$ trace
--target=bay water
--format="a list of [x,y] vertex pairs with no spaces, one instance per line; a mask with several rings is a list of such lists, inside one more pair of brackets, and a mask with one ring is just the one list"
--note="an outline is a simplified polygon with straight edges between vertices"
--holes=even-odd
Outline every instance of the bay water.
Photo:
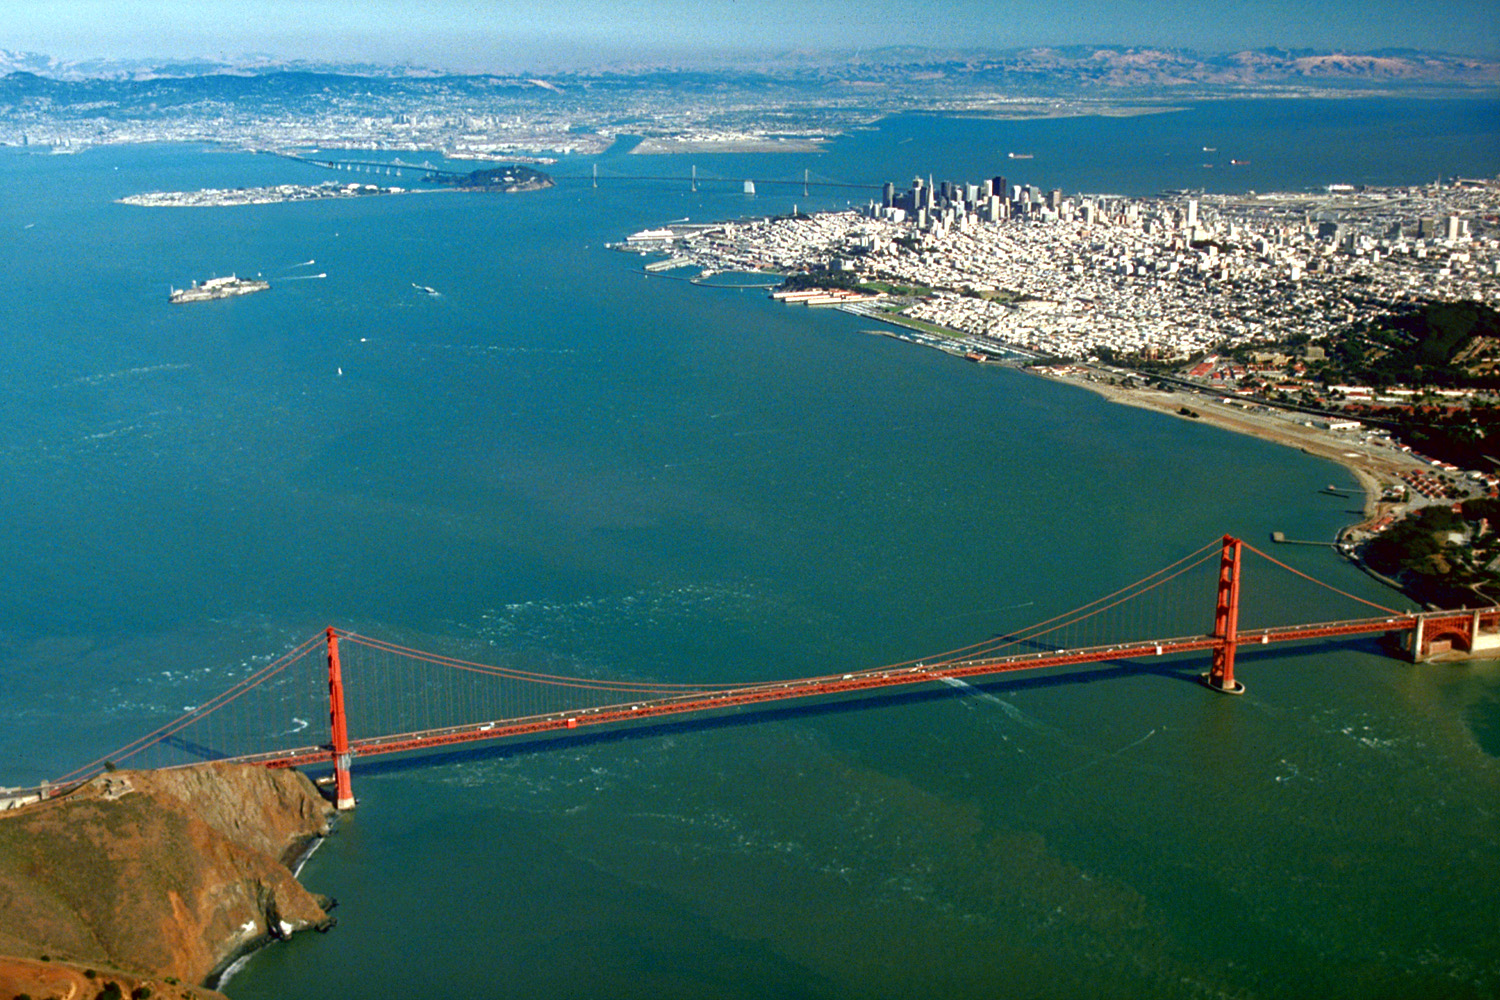
[[[839,139],[820,155],[602,157],[597,189],[587,159],[559,162],[557,188],[517,197],[453,193],[218,209],[148,209],[114,203],[138,191],[321,181],[330,175],[270,156],[179,146],[0,155],[0,351],[0,755],[9,785],[55,776],[152,728],[328,624],[510,666],[678,681],[754,680],[860,668],[978,641],[1102,595],[1220,536],[1327,538],[1352,518],[1349,501],[1316,492],[1349,473],[1299,452],[1105,401],[1080,389],[867,335],[870,321],[653,276],[604,244],[648,226],[863,202],[857,191],[769,186],[747,199],[735,179],[812,175],[857,183],[985,177],[1123,194],[1421,181],[1500,171],[1496,101],[1220,101],[1152,117],[1014,122],[906,115]],[[340,900],[338,928],[262,950],[225,987],[233,998],[358,997],[406,992],[540,996],[1485,996],[1500,990],[1500,676],[1491,665],[1411,666],[1364,640],[1245,656],[1243,698],[1214,697],[1193,682],[1203,662],[1002,679],[979,686],[554,742],[355,765],[359,807],[303,869],[303,882]],[[269,277],[271,292],[203,305],[168,306],[166,287],[228,272]],[[1391,606],[1406,604],[1323,549],[1274,554],[1344,589]],[[1339,597],[1282,597],[1269,577],[1251,609],[1321,618],[1357,614]],[[1212,593],[1178,609],[1183,633],[1210,626]],[[1201,165],[1203,145],[1249,163],[1240,174]],[[628,174],[685,176],[691,167],[723,184],[631,181]]]

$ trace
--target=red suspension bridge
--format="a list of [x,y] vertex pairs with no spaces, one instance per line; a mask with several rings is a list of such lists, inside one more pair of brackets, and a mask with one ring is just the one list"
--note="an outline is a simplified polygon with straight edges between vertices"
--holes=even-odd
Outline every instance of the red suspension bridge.
[[[937,655],[872,668],[772,681],[695,684],[565,676],[490,665],[427,652],[331,627],[156,730],[64,776],[50,788],[52,793],[77,785],[113,765],[179,767],[206,759],[257,763],[272,767],[331,765],[338,808],[354,806],[350,769],[353,759],[480,741],[562,732],[591,726],[626,725],[691,713],[712,713],[794,699],[825,698],[908,685],[950,683],[1004,673],[1207,652],[1212,662],[1201,681],[1214,692],[1239,695],[1245,689],[1235,676],[1236,652],[1243,647],[1382,633],[1397,633],[1414,661],[1445,654],[1469,655],[1500,647],[1500,605],[1460,611],[1402,612],[1367,601],[1314,579],[1235,538],[1227,536],[1128,586],[1033,626]],[[1380,612],[1374,616],[1321,622],[1241,628],[1241,557],[1246,550],[1308,582]],[[1197,567],[1209,569],[1218,558],[1212,631],[1198,635],[1081,642],[1082,629],[1153,595],[1170,604],[1165,587]],[[327,712],[326,739],[312,744],[313,722]],[[1126,619],[1116,625],[1135,637],[1146,631],[1143,621]]]

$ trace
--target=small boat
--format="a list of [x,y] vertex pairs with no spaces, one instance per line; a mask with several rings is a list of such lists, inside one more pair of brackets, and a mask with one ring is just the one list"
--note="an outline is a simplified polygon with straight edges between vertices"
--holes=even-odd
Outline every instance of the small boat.
[[1034,154],[1028,153],[1021,153],[1011,152],[1006,155],[1010,159],[1030,159],[1034,158]]
[[438,297],[442,294],[433,287],[418,284],[413,282],[412,285],[413,288],[420,291],[429,296]]

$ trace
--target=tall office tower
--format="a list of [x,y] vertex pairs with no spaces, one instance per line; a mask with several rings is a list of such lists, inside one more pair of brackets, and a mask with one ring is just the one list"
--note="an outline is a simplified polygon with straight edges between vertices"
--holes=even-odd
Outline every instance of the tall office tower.
[[884,183],[882,191],[882,206],[888,208],[894,205],[895,190],[893,182],[888,181]]
[[1052,189],[1047,196],[1047,207],[1054,211],[1060,210],[1063,198],[1061,189]]
[[980,185],[968,184],[965,187],[965,200],[970,203],[974,203],[978,201],[980,197]]
[[946,180],[938,184],[938,193],[944,200],[951,200],[953,196],[951,182]]
[[985,179],[980,183],[979,188],[980,197],[984,199],[990,198],[995,193],[992,179]]
[[934,183],[930,174],[924,192],[924,207],[930,210],[936,207],[936,193]]
[[1196,199],[1190,199],[1187,203],[1186,219],[1183,226],[1190,231],[1196,228],[1198,223],[1198,212],[1199,204]]
[[1006,178],[1002,176],[995,176],[992,180],[992,192],[1005,201],[1013,200],[1010,197],[1010,189]]
[[1084,224],[1088,226],[1094,225],[1096,220],[1096,206],[1091,202],[1085,202],[1082,207],[1083,219]]
[[1459,216],[1455,215],[1447,217],[1446,224],[1446,239],[1452,241],[1456,241],[1460,239],[1463,233],[1462,219]]

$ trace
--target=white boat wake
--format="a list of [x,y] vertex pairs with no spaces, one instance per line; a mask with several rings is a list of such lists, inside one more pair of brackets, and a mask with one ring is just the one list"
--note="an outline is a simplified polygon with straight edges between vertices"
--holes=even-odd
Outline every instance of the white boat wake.
[[1007,717],[1034,731],[1042,733],[1053,733],[1052,728],[1027,715],[1014,705],[990,693],[979,690],[962,679],[950,677],[939,677],[938,680],[951,687],[962,689],[979,701],[998,706]]

